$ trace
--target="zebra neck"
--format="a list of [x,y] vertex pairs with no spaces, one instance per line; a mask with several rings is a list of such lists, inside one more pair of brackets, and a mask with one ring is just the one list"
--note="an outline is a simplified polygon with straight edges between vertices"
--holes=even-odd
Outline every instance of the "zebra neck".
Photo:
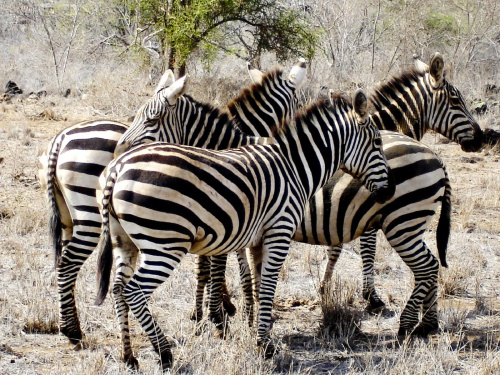
[[255,136],[267,137],[271,137],[275,130],[282,127],[286,121],[290,120],[295,114],[296,104],[295,89],[288,79],[284,78],[280,69],[266,74],[261,84],[254,84],[251,88],[243,90],[243,92],[228,105],[228,109],[235,121],[237,127],[247,134]]
[[191,100],[186,99],[183,106],[178,106],[176,117],[183,120],[178,122],[182,128],[179,133],[184,134],[182,143],[187,145],[204,148],[213,149],[223,149],[234,148],[246,145],[257,144],[261,144],[262,140],[258,137],[250,136],[244,133],[235,126],[228,113],[217,108]]
[[243,133],[255,136],[268,137],[272,137],[272,130],[278,126],[276,118],[269,113],[265,113],[264,109],[260,107],[253,107],[252,104],[247,101],[242,101],[234,104],[231,107],[231,114],[234,116],[235,124]]
[[432,93],[426,75],[411,71],[404,74],[400,77],[396,77],[391,80],[377,89],[371,99],[376,112],[372,114],[373,123],[381,130],[388,130],[398,132],[417,140],[421,139],[427,130],[428,114],[428,108]]
[[[339,132],[337,127],[331,123],[333,115],[322,106],[317,106],[308,111],[308,115],[298,117],[294,125],[289,124],[286,130],[277,133],[276,139],[286,159],[290,161],[290,168],[297,177],[298,182],[302,187],[306,199],[310,199],[328,180],[339,168],[342,159],[341,155],[344,151],[343,140],[348,132],[347,126]],[[339,112],[334,115],[341,117],[347,114]],[[349,120],[345,119],[344,123],[350,124]]]

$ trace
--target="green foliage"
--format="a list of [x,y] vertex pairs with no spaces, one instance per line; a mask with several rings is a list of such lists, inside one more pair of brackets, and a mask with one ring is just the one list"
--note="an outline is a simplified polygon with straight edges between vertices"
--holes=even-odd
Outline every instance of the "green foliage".
[[147,25],[158,32],[157,36],[162,42],[164,47],[171,47],[175,53],[175,62],[181,66],[196,49],[202,50],[208,63],[213,59],[218,48],[228,52],[236,52],[246,58],[266,52],[274,52],[279,60],[300,55],[310,59],[314,56],[319,34],[310,28],[301,18],[299,13],[282,5],[276,0],[175,0],[168,2],[157,0],[137,0],[129,3],[138,16],[143,25]]
[[455,19],[453,15],[436,12],[432,12],[427,15],[427,17],[424,21],[424,25],[427,30],[433,33],[446,33],[454,35],[458,34],[459,30]]

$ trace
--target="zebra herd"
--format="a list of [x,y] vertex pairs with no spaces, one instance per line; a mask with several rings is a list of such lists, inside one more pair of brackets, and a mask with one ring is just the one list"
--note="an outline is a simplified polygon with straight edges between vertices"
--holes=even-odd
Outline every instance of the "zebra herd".
[[[438,328],[437,303],[438,262],[422,239],[427,226],[441,202],[441,212],[436,236],[441,264],[446,267],[446,250],[450,227],[451,190],[444,164],[428,147],[418,142],[429,128],[459,143],[464,151],[477,151],[481,146],[481,130],[469,112],[459,91],[445,79],[443,57],[437,53],[428,65],[416,58],[414,68],[377,87],[370,98],[376,111],[369,116],[366,96],[361,90],[355,93],[353,103],[334,95],[299,111],[296,90],[305,78],[306,69],[304,60],[295,65],[286,78],[280,69],[264,74],[252,70],[256,83],[231,102],[225,111],[200,103],[183,93],[187,78],[176,79],[170,71],[163,76],[153,97],[141,107],[130,127],[111,121],[87,121],[63,130],[51,142],[41,159],[40,178],[46,182],[52,240],[55,254],[60,310],[60,330],[75,346],[81,346],[83,336],[76,308],[74,290],[79,269],[95,248],[99,248],[97,304],[102,302],[108,293],[113,251],[115,255],[116,276],[112,290],[121,331],[123,360],[131,366],[138,366],[130,344],[128,316],[130,308],[149,337],[165,368],[171,366],[172,358],[169,343],[148,309],[148,300],[155,289],[166,280],[187,251],[197,255],[197,288],[194,318],[201,319],[205,285],[210,289],[210,318],[220,329],[222,320],[221,302],[227,253],[236,250],[249,324],[254,320],[254,304],[258,301],[257,342],[267,356],[274,352],[270,339],[271,311],[278,275],[292,240],[317,245],[329,245],[328,262],[322,282],[328,281],[343,244],[360,236],[363,267],[363,295],[375,310],[385,306],[373,287],[373,269],[377,230],[381,229],[392,246],[415,274],[415,287],[400,317],[399,335],[426,335]],[[247,261],[245,248],[250,248],[253,261]]]

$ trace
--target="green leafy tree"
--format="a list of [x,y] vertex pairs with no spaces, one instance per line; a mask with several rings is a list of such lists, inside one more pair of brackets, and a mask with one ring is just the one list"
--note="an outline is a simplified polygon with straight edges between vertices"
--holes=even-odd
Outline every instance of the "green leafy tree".
[[280,61],[291,57],[302,56],[310,59],[314,56],[319,34],[306,23],[299,10],[284,6],[280,2],[272,0],[173,0],[169,1],[151,0],[138,0],[134,2],[127,0],[138,14],[141,21],[141,29],[148,35],[154,35],[160,42],[159,53],[166,61],[169,68],[178,66],[182,75],[187,58],[195,51],[202,51],[208,63],[217,51],[222,50],[252,61],[258,68],[260,64],[260,56],[265,52],[273,52]]

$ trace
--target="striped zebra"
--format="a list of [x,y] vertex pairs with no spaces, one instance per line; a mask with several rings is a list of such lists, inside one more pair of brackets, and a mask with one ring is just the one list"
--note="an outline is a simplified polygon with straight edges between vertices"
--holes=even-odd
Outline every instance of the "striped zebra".
[[[99,244],[98,279],[99,289],[96,303],[102,303],[108,292],[113,259],[111,238],[118,257],[116,273],[121,273],[121,259],[137,257],[137,253],[129,250],[135,246],[141,251],[139,268],[113,288],[115,303],[121,315],[128,315],[127,308],[131,309],[147,334],[165,369],[170,367],[173,361],[169,343],[148,309],[148,300],[156,288],[167,279],[187,252],[211,256],[224,254],[247,247],[259,247],[263,253],[262,275],[257,343],[269,355],[274,351],[270,342],[270,319],[274,294],[280,269],[287,254],[291,238],[302,218],[307,200],[341,167],[356,176],[382,201],[390,198],[389,170],[383,153],[379,132],[371,123],[364,93],[358,91],[354,100],[354,110],[343,98],[336,98],[332,105],[327,101],[320,101],[296,118],[294,123],[276,132],[274,143],[266,145],[253,145],[222,151],[218,151],[161,143],[140,146],[125,153],[111,163],[101,177],[103,227]],[[136,365],[128,338],[125,362]]]
[[[467,108],[465,101],[459,90],[446,80],[443,57],[437,52],[428,65],[414,55],[415,68],[391,79],[390,81],[376,88],[371,98],[375,111],[372,119],[379,129],[396,131],[420,141],[427,131],[431,130],[444,136],[453,141],[457,142],[465,152],[476,152],[482,147],[482,132],[479,126]],[[363,265],[363,297],[369,301],[371,309],[375,311],[382,310],[386,306],[376,292],[374,282],[374,263],[376,248],[376,235],[377,229],[371,228],[360,239],[360,253]],[[330,251],[337,254],[331,256],[327,268],[327,272],[333,267],[342,249],[337,247]],[[308,238],[317,236],[309,231]]]
[[[93,120],[79,123],[63,130],[52,139],[43,155],[39,158],[39,173],[42,184],[46,188],[49,211],[49,231],[54,252],[57,277],[60,314],[60,330],[78,350],[82,345],[82,334],[75,301],[75,286],[78,273],[82,265],[91,254],[97,245],[101,226],[101,219],[95,195],[95,191],[98,186],[98,177],[113,157],[116,145],[128,128],[125,124],[108,120]],[[173,102],[182,93],[183,87],[178,85],[172,87],[174,77],[172,72],[166,72],[156,88],[157,95],[161,95]]]
[[[257,142],[256,138],[242,132],[234,124],[244,124],[244,126],[253,127],[251,122],[256,118],[270,129],[274,129],[293,117],[296,111],[298,102],[295,93],[297,87],[305,80],[306,70],[305,59],[300,59],[290,70],[288,77],[284,76],[282,70],[276,69],[268,73],[265,78],[262,73],[257,70],[249,68],[248,72],[251,78],[257,85],[245,90],[253,99],[242,104],[245,110],[241,117],[237,114],[227,118],[227,114],[214,111],[207,106],[200,109],[193,105],[193,101],[186,95],[178,99],[176,104],[177,110],[173,113],[169,110],[168,103],[153,99],[145,105],[142,114],[122,137],[116,146],[115,156],[132,147],[154,141],[166,141],[217,150],[236,147]],[[199,256],[196,260],[196,273],[197,277],[195,309],[192,314],[192,320],[200,321],[203,315],[203,300],[205,288],[210,276],[211,257]],[[223,304],[227,312],[232,315],[236,310],[230,299],[224,282],[223,287]],[[242,250],[237,253],[242,275],[248,275],[243,271],[248,269],[248,263]],[[185,125],[190,129],[184,130]]]
[[[62,131],[52,139],[46,152],[41,156],[39,173],[42,184],[46,186],[49,205],[50,231],[55,255],[60,311],[60,330],[77,349],[82,346],[82,335],[75,302],[75,285],[78,272],[97,244],[101,225],[101,219],[95,197],[95,190],[98,185],[98,177],[105,167],[113,158],[113,153],[121,153],[126,147],[130,147],[131,136],[140,128],[144,136],[144,129],[151,130],[152,126],[159,124],[158,138],[177,143],[186,143],[190,145],[218,148],[228,148],[246,144],[261,143],[266,141],[243,134],[232,125],[232,121],[227,114],[209,106],[198,102],[189,97],[179,97],[184,90],[185,77],[176,81],[171,71],[167,71],[157,86],[154,97],[140,108],[131,127],[117,122],[106,120],[88,121],[74,125]],[[285,118],[295,111],[295,86],[300,84],[305,76],[305,63],[301,60],[291,71],[287,78],[283,76],[281,71],[276,71],[272,80],[263,87],[268,95],[278,90],[282,101],[279,123]],[[143,139],[135,139],[134,144],[151,141],[147,133]],[[128,136],[128,144],[120,143],[124,135]]]
[[39,160],[39,176],[42,187],[46,190],[49,209],[49,232],[54,252],[57,277],[60,314],[60,332],[65,335],[76,348],[81,348],[82,333],[76,307],[74,290],[78,271],[97,245],[101,224],[100,214],[95,197],[95,190],[98,185],[98,177],[112,159],[115,146],[128,127],[124,124],[108,120],[94,120],[79,123],[62,130],[49,143],[48,148]]
[[[334,266],[342,249],[341,245],[360,237],[361,241],[361,251],[366,251],[367,242],[372,234],[376,238],[376,230],[382,230],[390,244],[414,274],[414,288],[401,314],[398,335],[414,334],[423,336],[438,329],[437,304],[438,277],[439,263],[427,246],[423,237],[430,221],[441,203],[441,211],[436,236],[438,252],[441,265],[447,267],[446,252],[450,229],[451,201],[451,187],[443,162],[432,150],[419,142],[401,134],[385,131],[381,132],[385,153],[395,181],[396,189],[393,198],[381,205],[374,201],[360,183],[347,174],[339,172],[309,201],[304,218],[293,239],[297,241],[312,244],[333,246],[328,248],[328,263],[321,284],[322,288],[330,280]],[[376,243],[368,243],[375,249]],[[419,324],[420,313],[423,319]]]
[[[423,295],[425,295],[425,311],[429,311],[415,333],[424,335],[437,327],[437,315],[433,303],[436,299],[437,261],[433,258],[423,240],[423,233],[437,206],[430,207],[427,200],[437,199],[443,201],[441,225],[438,235],[438,251],[443,254],[447,245],[449,223],[444,225],[449,215],[449,198],[451,191],[448,184],[437,186],[443,190],[435,196],[429,195],[436,187],[429,182],[427,193],[422,189],[428,176],[445,174],[444,168],[440,169],[419,167],[416,171],[409,171],[403,167],[407,164],[411,168],[419,162],[423,167],[431,151],[416,146],[414,142],[404,138],[398,139],[397,153],[387,151],[395,146],[389,136],[383,133],[384,146],[391,168],[401,176],[394,176],[397,181],[402,181],[408,174],[420,181],[412,192],[411,186],[397,189],[394,198],[384,205],[378,205],[372,200],[354,193],[360,188],[355,182],[345,182],[340,185],[334,184],[342,173],[338,172],[336,177],[311,199],[303,221],[293,240],[314,244],[334,246],[329,251],[329,260],[322,282],[322,286],[330,278],[335,263],[340,253],[342,243],[351,241],[361,235],[361,254],[363,262],[363,296],[371,301],[372,308],[381,308],[385,305],[376,294],[373,281],[373,267],[376,244],[376,233],[379,228],[383,229],[391,245],[400,253],[419,254],[420,258],[412,262],[410,257],[403,257],[415,274],[418,281],[402,315],[399,334],[411,332],[416,325],[416,314],[422,307]],[[458,90],[445,81],[438,82],[437,76],[443,78],[442,72],[436,67],[443,66],[441,57],[437,54],[431,62],[431,68],[420,61],[416,61],[416,69],[394,78],[387,84],[378,88],[375,93],[383,93],[387,97],[403,97],[403,93],[412,93],[416,96],[413,100],[407,97],[408,102],[426,104],[419,113],[387,116],[387,112],[397,113],[398,109],[393,105],[386,108],[378,106],[379,112],[373,114],[374,122],[381,128],[381,118],[385,127],[392,129],[409,129],[411,124],[431,124],[433,129],[460,143],[464,150],[477,150],[480,143],[481,131],[469,113]],[[387,233],[380,222],[365,218],[366,212],[400,212],[406,199],[412,203],[403,208],[406,215],[389,220]],[[250,323],[253,319],[253,306],[249,283],[250,276],[248,273],[241,277]],[[267,136],[272,132],[263,126],[258,129],[239,124],[243,131],[255,135]],[[243,117],[246,110],[240,105],[245,101],[239,97],[238,105],[228,105],[231,113]],[[415,294],[421,285],[430,285],[422,295]],[[395,123],[390,121],[397,118],[411,120],[411,123]],[[410,134],[424,134],[424,129],[414,130]],[[401,94],[389,93],[391,88],[397,88]],[[404,243],[405,233],[414,236]],[[391,164],[397,156],[402,164]],[[338,197],[343,197],[338,208],[332,202],[339,202]],[[396,235],[391,225],[400,230]],[[430,300],[432,309],[426,309]],[[435,160],[435,166],[442,163]],[[442,254],[441,261],[446,265]],[[378,104],[383,101],[378,97]],[[401,105],[407,109],[411,107]]]

